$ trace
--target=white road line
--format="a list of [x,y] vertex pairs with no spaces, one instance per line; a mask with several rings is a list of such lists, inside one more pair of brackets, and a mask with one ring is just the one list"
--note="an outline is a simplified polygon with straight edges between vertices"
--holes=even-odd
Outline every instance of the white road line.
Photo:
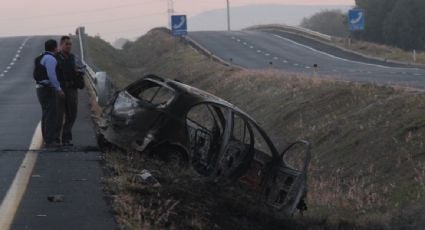
[[306,69],[310,69],[312,67],[308,66],[305,66]]
[[4,70],[3,73],[8,73],[8,70]]
[[418,70],[418,68],[410,68],[396,67],[382,66],[384,65],[373,64],[362,62],[350,60],[338,57],[328,53],[321,51],[318,50],[312,47],[299,43],[287,38],[281,36],[276,34],[271,34],[276,37],[284,40],[294,44],[305,48],[310,50],[327,56],[333,58],[343,61],[353,63],[360,64],[377,67],[389,69],[409,69],[414,70],[414,69]]
[[6,75],[2,73],[1,72],[0,77],[4,77]]
[[7,66],[6,69],[6,70],[10,70],[11,68],[11,66]]
[[299,64],[295,63],[294,62],[293,66],[299,66]]
[[257,50],[257,53],[261,53],[262,51],[261,50]]
[[288,63],[288,61],[287,60],[283,60],[283,63]]
[[0,229],[5,230],[9,230],[16,214],[18,208],[27,188],[28,184],[38,156],[38,152],[33,150],[39,150],[42,146],[43,139],[41,133],[41,125],[40,122],[37,126],[30,145],[29,150],[26,154],[8,191],[4,199],[0,205]]
[[249,45],[245,42],[243,42],[243,45],[246,45],[244,46]]
[[274,57],[274,60],[278,60],[280,58],[278,57]]
[[248,47],[252,49],[255,47],[253,46]]
[[270,56],[270,54],[269,53],[265,53],[265,56]]

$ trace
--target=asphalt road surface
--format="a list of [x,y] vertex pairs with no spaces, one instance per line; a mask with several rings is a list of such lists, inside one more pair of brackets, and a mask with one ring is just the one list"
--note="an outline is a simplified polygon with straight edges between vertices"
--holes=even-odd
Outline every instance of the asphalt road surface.
[[[188,35],[197,42],[217,56],[238,66],[250,69],[265,69],[270,68],[281,69],[293,73],[297,73],[308,76],[316,76],[321,77],[325,76],[334,77],[344,80],[360,82],[371,82],[379,84],[393,84],[424,89],[425,87],[425,69],[421,68],[414,68],[391,64],[363,58],[340,51],[336,51],[331,47],[318,44],[296,36],[291,36],[284,33],[273,33],[258,31],[212,32],[208,31],[201,32],[192,32]],[[318,65],[317,72],[315,72],[314,64]]]
[[[85,90],[80,92],[79,116],[74,131],[74,140],[75,148],[51,152],[40,151],[34,169],[31,173],[29,183],[11,224],[11,230],[26,229],[116,229],[116,224],[104,198],[101,185],[102,171],[99,153],[96,148],[96,139],[88,103],[88,97]],[[6,195],[19,169],[26,166],[21,165],[31,143],[36,128],[41,118],[41,110],[36,95],[35,84],[32,77],[35,57],[44,49],[44,42],[49,37],[22,37],[0,38],[0,179],[0,211],[3,206]],[[64,195],[64,201],[57,203],[48,202],[47,197],[53,195]]]
[[35,37],[28,40],[28,37],[16,37],[12,38],[0,38],[0,131],[0,200],[3,199],[12,181],[21,162],[29,146],[36,127],[40,119],[40,107],[35,92],[35,87],[32,78],[31,73],[33,66],[33,62],[31,57],[35,57],[42,49],[41,45],[44,38],[40,37]]

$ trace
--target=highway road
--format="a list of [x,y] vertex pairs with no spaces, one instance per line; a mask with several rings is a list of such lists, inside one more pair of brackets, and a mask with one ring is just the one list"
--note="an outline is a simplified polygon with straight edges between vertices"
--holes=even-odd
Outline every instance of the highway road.
[[[419,68],[413,68],[367,59],[341,51],[325,45],[285,33],[274,33],[258,31],[240,31],[228,32],[202,31],[200,32],[190,32],[189,37],[214,54],[224,60],[230,62],[238,66],[249,69],[262,69],[273,68],[283,70],[308,76],[329,77],[350,81],[363,82],[371,82],[379,84],[393,84],[424,89],[425,87],[425,69]],[[318,70],[316,74],[313,68],[314,64],[318,64]]]
[[40,109],[35,93],[35,88],[32,78],[30,74],[33,68],[33,62],[31,58],[26,57],[35,57],[40,51],[42,47],[40,45],[45,38],[41,37],[36,37],[32,38],[26,37],[17,37],[13,38],[0,38],[0,78],[0,176],[0,201],[4,197],[20,165],[29,146],[36,127],[40,119]]
[[[116,224],[102,193],[101,181],[102,171],[99,154],[96,150],[96,139],[88,103],[88,97],[86,91],[80,91],[80,98],[79,117],[74,131],[76,148],[72,149],[52,152],[40,151],[29,151],[30,144],[34,142],[35,131],[41,117],[41,110],[36,95],[35,84],[32,77],[35,57],[44,50],[44,42],[49,37],[37,36],[35,37],[20,37],[0,38],[0,184],[0,230],[7,230],[9,225],[13,230],[26,229],[116,229]],[[47,196],[57,194],[64,195],[66,201],[56,204],[48,202]],[[25,159],[34,158],[34,170],[29,170],[30,166]],[[25,180],[25,175],[29,180],[27,187]],[[23,192],[23,196],[17,197],[19,192]],[[27,176],[20,172],[30,172]]]

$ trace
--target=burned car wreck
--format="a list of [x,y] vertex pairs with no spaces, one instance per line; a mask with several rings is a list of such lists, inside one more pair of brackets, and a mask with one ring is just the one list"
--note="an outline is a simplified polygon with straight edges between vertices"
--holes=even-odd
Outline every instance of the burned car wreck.
[[[105,109],[104,116],[105,123],[102,128],[103,137],[109,142],[121,148],[165,155],[165,157],[176,157],[192,167],[196,172],[217,184],[226,184],[238,181],[250,187],[254,192],[259,194],[261,198],[267,206],[280,213],[291,215],[299,208],[302,212],[306,207],[304,201],[307,191],[306,179],[308,166],[310,162],[310,144],[306,141],[297,141],[290,145],[283,151],[279,153],[275,146],[262,128],[247,114],[228,102],[206,92],[176,81],[149,75],[135,82],[116,94],[109,106]],[[301,147],[305,156],[300,157],[302,163],[300,169],[293,168],[285,161],[285,155],[296,146]]]

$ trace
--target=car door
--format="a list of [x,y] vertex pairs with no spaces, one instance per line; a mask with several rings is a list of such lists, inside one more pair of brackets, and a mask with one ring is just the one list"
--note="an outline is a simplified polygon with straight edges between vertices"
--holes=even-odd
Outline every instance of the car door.
[[237,181],[248,169],[253,159],[255,151],[254,150],[254,139],[252,127],[246,119],[238,113],[233,110],[226,118],[226,125],[222,148],[218,157],[213,177],[215,182],[225,183]]
[[[298,209],[303,212],[306,208],[305,200],[307,193],[307,171],[311,158],[310,147],[310,143],[306,141],[296,141],[288,146],[277,159],[272,160],[268,166],[268,175],[265,179],[264,187],[266,202],[272,207],[279,211],[289,215],[293,214]],[[294,155],[296,153],[295,159],[296,159],[298,167],[294,167],[287,162],[287,156],[290,154]],[[301,156],[303,152],[305,156]]]
[[187,128],[190,144],[192,164],[196,171],[202,175],[206,176],[210,176],[214,170],[215,163],[220,152],[225,132],[226,122],[225,117],[228,112],[226,108],[210,103],[200,103],[190,109],[187,115]]

